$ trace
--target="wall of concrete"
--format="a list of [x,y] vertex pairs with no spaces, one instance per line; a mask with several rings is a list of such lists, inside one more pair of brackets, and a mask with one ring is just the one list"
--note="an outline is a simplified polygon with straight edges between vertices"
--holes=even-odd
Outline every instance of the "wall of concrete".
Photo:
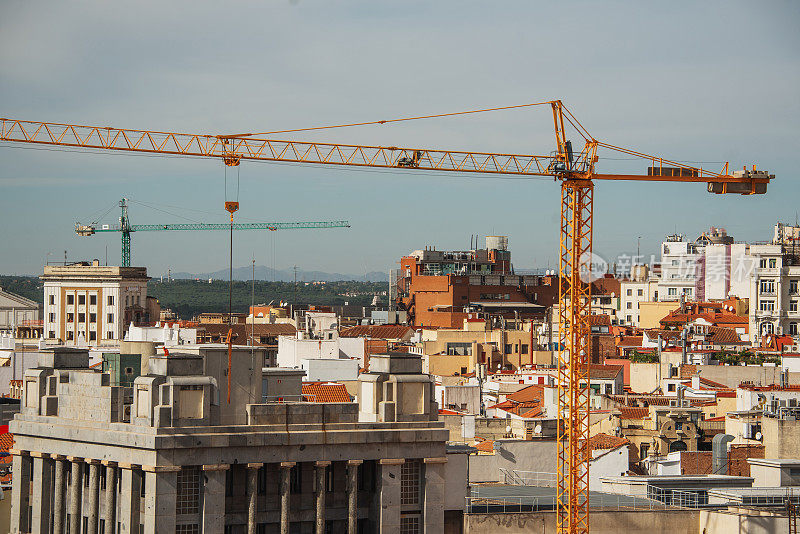
[[499,448],[492,454],[479,454],[470,456],[469,465],[469,472],[470,482],[499,482],[500,468],[514,470],[556,473],[556,440],[533,440],[531,441],[498,441],[494,444]]
[[762,425],[763,444],[765,445],[764,457],[771,459],[789,459],[800,458],[800,421],[782,420],[773,418],[763,417],[761,421]]
[[788,523],[788,518],[786,514],[767,511],[755,511],[731,507],[727,510],[713,511],[703,511],[699,512],[698,528],[697,532],[708,534],[789,534]]
[[[590,517],[590,527],[592,534],[652,534],[659,533],[682,534],[698,534],[698,524],[699,512],[694,510],[666,511],[638,511],[615,511],[591,512]],[[539,513],[501,514],[465,514],[465,534],[556,534],[556,515],[553,511]]]
[[470,455],[466,454],[447,454],[447,462],[445,465],[445,499],[444,506],[445,510],[464,510],[466,505],[466,498],[468,490],[468,484],[467,480],[468,474],[469,459]]
[[649,393],[659,386],[659,364],[653,363],[630,363],[630,386],[632,391],[638,393]]

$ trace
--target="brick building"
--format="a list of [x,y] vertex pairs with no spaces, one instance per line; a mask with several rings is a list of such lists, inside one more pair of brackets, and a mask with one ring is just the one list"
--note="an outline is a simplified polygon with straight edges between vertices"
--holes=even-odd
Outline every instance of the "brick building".
[[509,318],[543,318],[547,307],[556,301],[558,294],[558,281],[556,276],[519,275],[514,273],[507,239],[503,236],[488,236],[486,240],[486,248],[463,251],[440,251],[430,248],[415,251],[400,259],[400,269],[392,289],[396,294],[392,295],[400,307],[408,312],[409,322],[415,326],[459,328],[469,312],[482,312],[488,315]]

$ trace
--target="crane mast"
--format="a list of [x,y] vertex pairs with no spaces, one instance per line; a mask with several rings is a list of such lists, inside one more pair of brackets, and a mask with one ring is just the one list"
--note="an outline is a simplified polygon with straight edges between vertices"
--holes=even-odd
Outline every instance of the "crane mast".
[[[597,141],[559,100],[517,106],[338,126],[356,126],[541,105],[551,105],[557,150],[553,156],[536,155],[312,142],[262,138],[263,134],[207,135],[4,119],[0,119],[0,141],[90,148],[121,152],[153,153],[218,158],[227,166],[236,166],[243,160],[303,163],[309,164],[503,175],[549,176],[561,181],[559,269],[558,446],[557,529],[559,533],[589,533],[589,452],[587,447],[589,406],[589,364],[591,352],[591,280],[589,276],[591,266],[594,181],[615,180],[651,182],[705,183],[711,193],[764,194],[773,175],[755,168],[729,172],[727,163],[719,173]],[[647,172],[640,174],[603,174],[595,172],[598,148],[632,156],[648,163]],[[583,147],[576,151],[565,133],[569,126],[585,141]],[[288,131],[293,132],[329,128],[323,127]]]

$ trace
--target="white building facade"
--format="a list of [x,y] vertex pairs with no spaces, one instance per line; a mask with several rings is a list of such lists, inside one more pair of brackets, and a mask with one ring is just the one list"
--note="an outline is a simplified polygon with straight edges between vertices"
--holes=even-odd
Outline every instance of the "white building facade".
[[148,279],[145,267],[133,267],[100,266],[98,262],[90,265],[45,266],[44,273],[41,278],[44,282],[44,303],[43,334],[45,338],[59,340],[68,345],[76,345],[81,340],[90,345],[116,345],[122,337],[127,324],[146,321],[147,283]]

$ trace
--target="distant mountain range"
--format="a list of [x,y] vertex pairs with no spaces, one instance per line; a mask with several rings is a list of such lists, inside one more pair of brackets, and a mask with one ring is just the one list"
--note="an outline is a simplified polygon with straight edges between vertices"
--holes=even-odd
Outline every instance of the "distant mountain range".
[[[318,271],[306,271],[297,269],[297,281],[349,281],[388,282],[388,273],[375,271],[360,275],[354,274],[330,273]],[[256,280],[291,282],[295,280],[294,270],[275,270],[268,267],[256,265],[255,270],[255,276]],[[175,272],[170,276],[175,279],[215,279],[226,280],[230,277],[228,269],[213,272],[201,273]],[[233,280],[251,280],[253,276],[252,266],[233,268]],[[149,273],[152,277],[157,278],[153,273]]]

